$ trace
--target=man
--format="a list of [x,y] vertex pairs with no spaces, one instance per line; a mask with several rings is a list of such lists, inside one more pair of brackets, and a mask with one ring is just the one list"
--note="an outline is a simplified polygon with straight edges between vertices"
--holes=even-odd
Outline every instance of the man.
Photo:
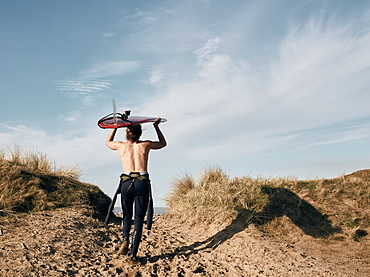
[[[123,235],[123,242],[119,251],[119,254],[127,255],[129,243],[129,237],[131,226],[131,221],[133,213],[133,205],[135,205],[134,232],[132,239],[132,246],[129,254],[133,261],[138,261],[137,255],[139,244],[141,240],[144,217],[148,209],[148,205],[152,205],[151,200],[151,192],[150,181],[148,171],[148,159],[150,150],[161,149],[167,145],[165,138],[159,127],[160,117],[153,125],[157,134],[158,141],[139,141],[142,131],[141,125],[127,127],[126,132],[126,142],[114,141],[114,139],[117,129],[113,129],[106,139],[106,144],[110,149],[118,151],[123,168],[123,172],[118,189],[111,204],[110,211],[114,205],[117,194],[121,193],[121,201],[123,213],[122,229]],[[110,212],[108,212],[106,223],[108,222]]]

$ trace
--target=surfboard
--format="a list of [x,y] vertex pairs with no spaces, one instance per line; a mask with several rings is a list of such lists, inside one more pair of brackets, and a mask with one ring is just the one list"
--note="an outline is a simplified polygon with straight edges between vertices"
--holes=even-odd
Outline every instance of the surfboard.
[[[114,117],[113,113],[102,118],[98,121],[98,125],[99,127],[104,129],[109,128],[118,128],[131,126],[150,122],[154,122],[158,119],[157,117],[135,116],[127,116],[125,120],[123,115],[119,113],[117,113]],[[161,118],[161,123],[168,121],[165,118]]]
[[[131,126],[150,122],[154,122],[157,121],[158,117],[136,116],[131,116],[131,111],[129,110],[122,113],[118,113],[116,107],[116,103],[114,99],[113,100],[113,113],[109,114],[106,116],[100,119],[97,124],[101,128],[105,129],[109,128],[113,129],[118,128]],[[168,121],[164,118],[161,118],[161,123]]]

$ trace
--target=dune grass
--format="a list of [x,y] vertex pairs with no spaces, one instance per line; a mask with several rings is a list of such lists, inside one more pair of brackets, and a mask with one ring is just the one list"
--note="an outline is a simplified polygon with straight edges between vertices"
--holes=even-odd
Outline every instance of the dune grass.
[[4,215],[10,213],[35,212],[63,207],[80,206],[86,205],[92,207],[95,216],[101,216],[105,213],[110,202],[110,198],[103,193],[98,187],[90,184],[80,182],[78,179],[80,175],[81,171],[76,167],[69,168],[64,166],[58,169],[54,168],[53,162],[45,155],[41,153],[23,150],[18,147],[15,147],[6,151],[1,151],[0,156],[0,215]]
[[[350,235],[357,241],[367,235],[370,230],[370,170],[363,170],[347,175],[332,179],[298,180],[294,178],[278,178],[274,179],[254,178],[249,176],[239,177],[230,177],[219,166],[205,169],[195,176],[185,173],[174,180],[171,191],[165,200],[169,209],[168,216],[176,216],[183,221],[188,221],[192,224],[202,223],[207,224],[228,224],[236,218],[242,218],[245,224],[253,224],[263,229],[280,229],[284,230],[287,218],[306,233],[316,237],[327,237],[335,233],[343,232]],[[34,212],[53,209],[61,207],[82,206],[91,206],[95,215],[103,217],[111,200],[96,186],[78,181],[81,171],[75,167],[70,168],[66,167],[56,168],[47,156],[41,153],[22,150],[18,146],[6,151],[0,151],[0,216],[10,213]]]
[[283,178],[269,179],[245,177],[228,177],[220,167],[212,167],[202,171],[199,175],[194,177],[187,173],[174,180],[171,192],[166,199],[170,214],[180,214],[185,218],[209,223],[220,222],[229,222],[242,212],[248,212],[247,223],[252,223],[264,228],[268,226],[280,227],[276,225],[287,217],[304,231],[314,236],[323,237],[345,229],[347,233],[356,233],[357,229],[365,230],[370,227],[370,170],[365,170],[333,179],[299,180],[295,178]]
[[225,174],[221,168],[213,167],[214,168],[205,169],[195,178],[186,173],[182,176],[176,179],[173,184],[172,190],[166,199],[166,202],[170,209],[195,209],[200,207],[205,208],[221,208],[230,211],[246,208],[251,208],[265,203],[267,199],[258,193],[260,187],[264,184],[263,180],[256,179],[254,180],[248,177],[238,178],[230,178]]

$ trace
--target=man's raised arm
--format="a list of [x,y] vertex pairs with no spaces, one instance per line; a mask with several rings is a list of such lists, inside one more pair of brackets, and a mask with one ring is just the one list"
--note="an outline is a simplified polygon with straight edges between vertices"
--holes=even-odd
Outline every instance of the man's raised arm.
[[153,125],[156,131],[158,138],[159,141],[158,142],[154,142],[153,145],[152,149],[160,149],[166,146],[167,144],[167,143],[164,136],[159,127],[160,121],[161,123],[161,118],[158,118],[158,119]]
[[117,150],[116,145],[115,147],[115,142],[113,141],[116,133],[117,129],[113,129],[108,136],[106,140],[106,144],[109,148],[113,150]]

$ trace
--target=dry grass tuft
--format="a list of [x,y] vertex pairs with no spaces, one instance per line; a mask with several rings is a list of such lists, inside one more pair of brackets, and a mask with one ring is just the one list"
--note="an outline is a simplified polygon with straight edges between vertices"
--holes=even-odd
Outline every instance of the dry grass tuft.
[[192,220],[194,225],[200,222],[213,223],[229,222],[242,213],[248,214],[247,223],[252,223],[265,230],[286,230],[286,218],[305,233],[314,237],[328,238],[335,234],[340,233],[352,236],[356,241],[368,234],[370,223],[370,170],[364,170],[348,175],[333,179],[327,179],[300,181],[294,178],[287,178],[267,179],[246,177],[236,178],[229,178],[220,167],[214,167],[204,170],[199,176],[193,177],[186,173],[185,175],[176,179],[173,184],[173,189],[166,199],[169,209],[168,216],[177,216]]
[[65,207],[80,205],[82,206],[87,205],[93,207],[96,216],[101,216],[105,213],[110,202],[110,198],[103,193],[97,186],[85,183],[81,183],[78,179],[80,174],[80,170],[76,168],[69,169],[65,167],[54,169],[52,164],[46,155],[41,154],[28,151],[22,151],[18,146],[6,152],[2,151],[0,154],[0,216],[16,212],[33,212]]
[[[215,220],[224,221],[229,219],[235,215],[238,210],[247,209],[253,210],[267,202],[267,197],[260,194],[260,187],[266,183],[261,179],[254,180],[248,177],[238,178],[229,178],[220,167],[213,167],[205,170],[195,179],[187,173],[182,177],[176,179],[171,192],[165,200],[169,208],[169,212],[176,213],[176,211],[189,212],[189,217],[204,221],[208,218]],[[217,212],[217,218],[215,215]]]

